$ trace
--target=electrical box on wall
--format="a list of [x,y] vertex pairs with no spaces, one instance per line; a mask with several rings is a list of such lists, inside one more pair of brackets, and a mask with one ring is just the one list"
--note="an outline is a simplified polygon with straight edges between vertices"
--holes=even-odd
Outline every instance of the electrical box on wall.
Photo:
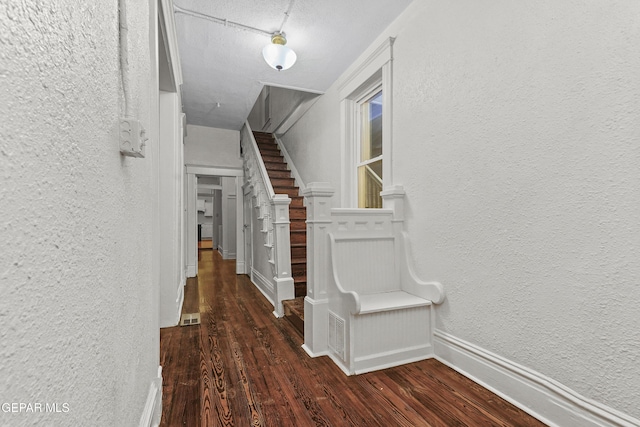
[[145,158],[145,147],[147,139],[146,132],[139,120],[131,118],[120,118],[120,151],[122,155],[141,158]]

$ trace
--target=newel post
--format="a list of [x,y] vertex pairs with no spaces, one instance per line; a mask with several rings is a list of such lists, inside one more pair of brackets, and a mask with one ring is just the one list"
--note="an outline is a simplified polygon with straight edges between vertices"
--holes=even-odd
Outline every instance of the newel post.
[[305,343],[303,347],[308,354],[313,357],[328,354],[328,311],[327,278],[330,273],[328,262],[328,239],[327,234],[331,225],[331,200],[335,191],[328,183],[316,183],[309,183],[303,192],[305,199],[307,218],[307,292],[304,308],[305,312],[304,335]]
[[290,232],[289,207],[291,200],[287,195],[281,194],[275,194],[271,202],[272,206],[273,241],[275,270],[275,307],[274,316],[279,317],[285,316],[282,301],[285,300],[293,299],[295,295],[294,288],[294,282],[291,272]]

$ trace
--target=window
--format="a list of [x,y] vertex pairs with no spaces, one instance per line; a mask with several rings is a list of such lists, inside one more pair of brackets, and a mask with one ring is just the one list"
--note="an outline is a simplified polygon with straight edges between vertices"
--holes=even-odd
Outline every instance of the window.
[[382,127],[382,92],[381,87],[377,87],[372,93],[368,93],[365,98],[358,102],[359,118],[359,147],[356,166],[357,174],[357,180],[358,208],[382,208],[382,200],[380,193],[383,189],[383,160]]
[[391,136],[392,52],[394,38],[388,38],[366,58],[358,63],[351,73],[344,76],[339,83],[338,89],[341,100],[341,142],[342,160],[341,174],[342,178],[341,207],[378,208],[384,207],[380,191],[393,186]]

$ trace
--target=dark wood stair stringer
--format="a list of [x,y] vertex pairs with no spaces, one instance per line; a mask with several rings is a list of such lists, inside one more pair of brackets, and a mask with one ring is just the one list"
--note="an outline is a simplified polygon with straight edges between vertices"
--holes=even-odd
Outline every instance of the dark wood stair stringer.
[[290,226],[291,262],[292,276],[294,280],[295,296],[294,300],[283,301],[285,316],[293,325],[300,334],[304,336],[304,299],[307,287],[306,244],[306,209],[303,203],[303,198],[299,194],[299,188],[295,185],[295,181],[285,160],[280,151],[273,135],[260,132],[253,132],[257,144],[275,194],[287,194],[292,200],[289,208]]

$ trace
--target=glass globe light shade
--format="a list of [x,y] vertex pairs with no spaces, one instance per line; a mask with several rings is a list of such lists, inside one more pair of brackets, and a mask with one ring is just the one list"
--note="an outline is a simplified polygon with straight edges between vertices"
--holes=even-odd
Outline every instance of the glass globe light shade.
[[293,66],[297,59],[296,53],[291,49],[281,44],[270,43],[263,48],[262,54],[267,64],[278,71],[285,70]]

